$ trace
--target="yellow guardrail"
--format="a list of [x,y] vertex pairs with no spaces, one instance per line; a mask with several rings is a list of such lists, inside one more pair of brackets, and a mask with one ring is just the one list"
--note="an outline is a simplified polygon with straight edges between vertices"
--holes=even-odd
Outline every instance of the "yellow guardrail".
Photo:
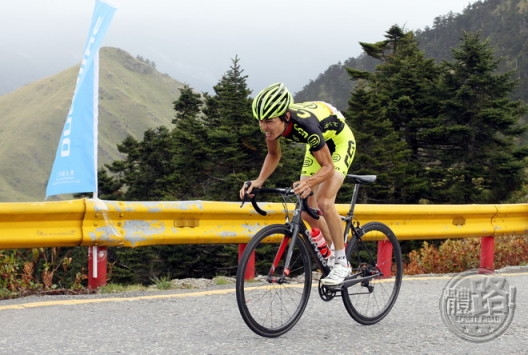
[[[94,199],[80,199],[64,201],[21,203],[0,203],[0,249],[13,248],[89,246],[112,246],[133,247],[168,244],[232,244],[246,243],[251,236],[265,225],[285,222],[284,206],[280,203],[258,203],[268,213],[267,217],[257,214],[249,203],[240,208],[239,202],[188,201],[162,202],[142,202],[110,201]],[[381,221],[390,226],[400,240],[419,239],[434,239],[528,234],[528,204],[478,205],[365,205],[359,204],[356,208],[356,216],[363,224],[370,221]],[[349,206],[339,204],[338,209],[340,213],[345,214]]]

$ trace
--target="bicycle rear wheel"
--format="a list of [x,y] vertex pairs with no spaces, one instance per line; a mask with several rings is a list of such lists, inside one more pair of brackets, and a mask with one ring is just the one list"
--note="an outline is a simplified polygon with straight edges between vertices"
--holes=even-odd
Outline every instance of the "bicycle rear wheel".
[[399,294],[403,272],[401,249],[398,241],[391,229],[384,224],[377,222],[371,222],[361,226],[364,234],[361,238],[353,237],[346,249],[347,258],[351,266],[353,275],[358,278],[376,275],[376,277],[358,283],[342,290],[342,296],[345,307],[352,318],[360,324],[369,325],[377,323],[389,313]]
[[[284,265],[289,245],[292,239],[288,228],[284,225],[272,225],[265,227],[256,234],[247,245],[239,261],[236,278],[236,297],[239,310],[244,321],[253,332],[265,337],[277,337],[289,331],[299,320],[305,309],[310,295],[312,279],[310,258],[302,239],[296,238],[289,270],[285,272]],[[254,276],[252,270],[254,266],[255,272]]]

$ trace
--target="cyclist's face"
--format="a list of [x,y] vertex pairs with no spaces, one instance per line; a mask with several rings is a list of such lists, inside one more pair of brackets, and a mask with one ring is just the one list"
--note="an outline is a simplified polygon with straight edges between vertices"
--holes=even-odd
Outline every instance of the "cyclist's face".
[[285,128],[285,123],[278,117],[265,120],[259,120],[259,125],[262,132],[266,134],[266,139],[276,139],[283,133]]

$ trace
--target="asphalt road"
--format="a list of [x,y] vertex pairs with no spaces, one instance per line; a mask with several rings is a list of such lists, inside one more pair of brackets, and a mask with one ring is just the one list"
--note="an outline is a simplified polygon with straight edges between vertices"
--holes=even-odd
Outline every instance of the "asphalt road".
[[315,286],[304,315],[292,330],[279,338],[262,338],[247,328],[237,309],[234,284],[199,290],[181,290],[103,295],[29,297],[20,299],[0,301],[0,354],[239,354],[368,354],[528,354],[528,272],[515,269],[501,273],[516,290],[514,317],[508,329],[498,338],[482,343],[468,342],[452,333],[442,319],[439,305],[442,294],[452,275],[436,276],[405,277],[397,303],[389,315],[377,325],[364,326],[354,322],[346,311],[340,298],[325,303],[320,299]]

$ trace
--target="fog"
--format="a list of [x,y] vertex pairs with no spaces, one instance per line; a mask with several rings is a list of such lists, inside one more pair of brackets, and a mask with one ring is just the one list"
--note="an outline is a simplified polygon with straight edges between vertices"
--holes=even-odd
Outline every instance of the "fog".
[[[212,88],[229,68],[234,57],[238,56],[250,89],[256,92],[272,82],[284,81],[293,93],[298,91],[330,66],[361,54],[360,42],[376,42],[384,39],[384,34],[395,23],[409,30],[423,29],[427,26],[432,27],[434,18],[451,12],[461,13],[473,0],[328,0],[324,1],[308,0],[134,0],[108,1],[118,7],[103,44],[120,48],[135,56],[139,55],[156,63],[158,70],[200,91],[212,92]],[[95,2],[90,0],[5,0],[0,5],[0,96],[33,81],[55,74],[80,62]]]

